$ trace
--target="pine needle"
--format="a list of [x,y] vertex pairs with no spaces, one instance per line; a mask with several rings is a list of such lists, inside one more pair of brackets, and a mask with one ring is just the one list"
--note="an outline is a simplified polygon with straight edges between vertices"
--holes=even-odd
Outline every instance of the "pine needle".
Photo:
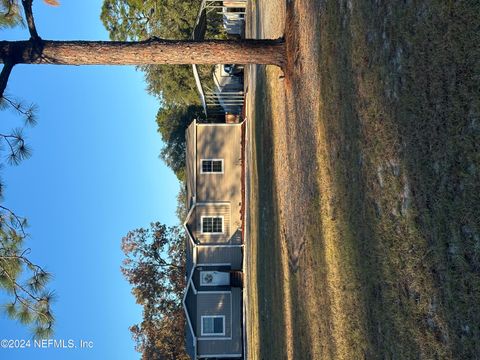
[[21,323],[24,324],[28,324],[32,322],[32,313],[30,309],[25,305],[22,305],[20,311],[17,312],[16,316]]
[[15,303],[8,303],[3,306],[5,310],[5,312],[9,318],[14,319],[17,317],[17,309]]
[[53,331],[52,327],[48,326],[49,327],[39,326],[33,330],[35,340],[36,339],[44,339],[52,337],[53,333]]

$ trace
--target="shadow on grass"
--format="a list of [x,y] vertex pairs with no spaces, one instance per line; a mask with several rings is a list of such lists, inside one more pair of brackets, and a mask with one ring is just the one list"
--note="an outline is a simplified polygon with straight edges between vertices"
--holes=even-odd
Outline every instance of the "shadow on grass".
[[[265,74],[259,76],[258,100],[264,106],[257,106],[255,135],[259,190],[257,225],[259,230],[257,268],[260,315],[261,358],[285,358],[288,340],[293,342],[293,358],[355,358],[382,359],[447,358],[470,359],[480,354],[480,312],[476,311],[480,292],[480,201],[479,48],[470,44],[480,43],[479,34],[472,24],[480,24],[480,6],[472,2],[417,4],[356,2],[351,10],[347,2],[319,1],[319,28],[313,28],[319,47],[318,68],[307,68],[303,50],[295,44],[290,79],[290,106],[282,123],[290,139],[285,168],[292,171],[306,192],[293,200],[301,203],[289,213],[279,206],[279,194],[286,189],[277,188],[273,179],[287,179],[292,173],[274,173],[275,139],[271,129],[279,124],[273,122],[272,94],[265,87]],[[298,215],[306,229],[304,250],[298,254],[296,265],[290,268],[290,291],[293,311],[291,319],[285,319],[280,240],[285,236],[290,257],[300,248],[301,236],[296,237]],[[322,235],[326,226],[334,227],[337,238],[328,243]],[[322,132],[326,150],[318,151],[315,130]],[[292,325],[292,339],[286,339],[285,325]],[[316,169],[320,155],[325,158],[324,168]],[[324,177],[330,178],[330,189],[323,189]],[[329,258],[325,252],[332,248],[338,258]],[[324,213],[320,203],[328,205],[329,213]],[[339,277],[332,283],[332,268]],[[305,1],[293,2],[300,8]],[[295,26],[303,26],[297,17]]]
[[[256,276],[258,304],[260,354],[259,359],[279,358],[278,359],[286,358],[287,351],[286,342],[286,323],[284,307],[285,302],[284,293],[284,277],[281,256],[281,249],[278,240],[280,236],[278,223],[277,192],[274,181],[272,145],[271,118],[263,106],[255,106],[255,156],[258,184],[254,184],[254,188],[258,189],[256,208],[256,239],[257,243]],[[265,98],[264,67],[258,67],[256,96],[256,103]]]

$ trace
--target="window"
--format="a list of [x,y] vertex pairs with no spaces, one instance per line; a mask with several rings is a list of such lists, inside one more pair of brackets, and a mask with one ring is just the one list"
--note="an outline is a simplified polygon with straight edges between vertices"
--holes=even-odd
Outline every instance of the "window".
[[223,232],[223,217],[216,217],[206,216],[201,218],[202,223],[201,225],[202,233],[218,234],[222,234]]
[[225,335],[225,315],[215,315],[213,316],[201,316],[201,335]]
[[213,173],[223,173],[223,159],[202,159],[201,164],[201,172],[202,174]]

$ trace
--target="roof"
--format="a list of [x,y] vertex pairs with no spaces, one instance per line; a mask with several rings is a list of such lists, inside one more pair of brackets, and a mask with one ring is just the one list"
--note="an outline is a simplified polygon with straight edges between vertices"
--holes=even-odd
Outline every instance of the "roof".
[[[187,352],[191,357],[192,359],[196,359],[196,339],[193,328],[192,323],[192,319],[190,315],[189,307],[187,305],[191,297],[191,293],[193,290],[192,278],[194,270],[196,263],[196,256],[194,242],[193,238],[185,222],[183,225],[185,230],[187,234],[186,261],[186,267],[187,271],[186,278],[186,287],[183,299],[183,306],[187,321],[187,329],[186,346]],[[188,218],[194,206],[192,206],[187,217]]]
[[191,282],[189,280],[186,290],[184,298],[184,310],[187,318],[186,335],[186,350],[192,359],[196,359],[196,338],[194,332],[196,317],[195,295],[193,289]]
[[194,262],[193,257],[194,248],[192,243],[188,236],[187,235],[185,239],[186,245],[185,243],[186,249],[186,277],[188,278],[194,266]]
[[189,356],[193,359],[195,359],[196,354],[195,353],[194,339],[193,335],[190,330],[187,323],[187,325],[185,330],[186,332],[186,340],[185,338],[186,344],[186,351]]

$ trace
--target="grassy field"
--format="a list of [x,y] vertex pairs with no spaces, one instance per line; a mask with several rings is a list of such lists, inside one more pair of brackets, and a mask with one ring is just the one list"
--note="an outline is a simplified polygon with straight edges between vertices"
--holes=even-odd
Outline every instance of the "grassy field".
[[[252,114],[252,146],[251,237],[249,247],[249,355],[254,359],[480,359],[480,145],[480,4],[476,1],[304,1],[294,0],[287,9],[285,38],[289,44],[289,69],[285,79],[277,68],[256,67],[256,89]],[[277,5],[274,1],[255,1],[250,14],[252,37],[277,37],[284,18],[272,15]]]

